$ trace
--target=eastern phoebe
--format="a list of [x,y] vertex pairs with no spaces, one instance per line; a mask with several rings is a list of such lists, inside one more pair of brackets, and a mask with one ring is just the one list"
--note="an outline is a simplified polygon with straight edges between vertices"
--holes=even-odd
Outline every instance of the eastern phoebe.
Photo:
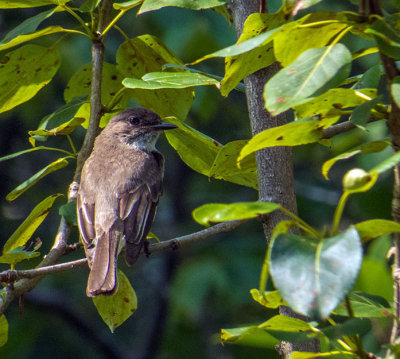
[[122,239],[125,243],[126,262],[131,265],[137,260],[151,226],[162,189],[164,161],[163,155],[154,148],[161,130],[175,129],[177,126],[162,122],[158,115],[148,109],[136,108],[123,111],[112,118],[106,127],[96,139],[93,150],[83,167],[77,199],[77,210],[78,224],[90,270],[86,294],[91,297],[101,294],[112,294],[116,288],[116,278],[117,258]]

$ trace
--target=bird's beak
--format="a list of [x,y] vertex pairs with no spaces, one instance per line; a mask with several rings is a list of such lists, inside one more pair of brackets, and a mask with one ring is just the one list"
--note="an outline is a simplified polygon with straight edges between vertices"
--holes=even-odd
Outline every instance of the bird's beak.
[[162,123],[160,124],[152,125],[151,127],[156,130],[168,130],[177,128],[178,126],[175,125],[170,123]]

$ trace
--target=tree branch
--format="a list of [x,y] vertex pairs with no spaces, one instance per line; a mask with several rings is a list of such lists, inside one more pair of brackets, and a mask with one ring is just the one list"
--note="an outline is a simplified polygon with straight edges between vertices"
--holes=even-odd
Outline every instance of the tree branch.
[[[104,54],[103,38],[101,36],[101,32],[105,27],[110,16],[112,8],[113,0],[103,0],[101,9],[100,9],[98,30],[92,46],[92,69],[91,104],[91,110],[88,130],[86,134],[82,148],[77,159],[77,165],[74,176],[74,182],[70,185],[68,197],[69,202],[74,201],[78,188],[78,184],[83,164],[89,155],[93,147],[95,137],[97,133],[99,122],[102,114],[101,95],[101,89],[102,69]],[[54,265],[64,253],[67,246],[67,240],[70,234],[70,226],[62,216],[58,231],[52,248],[39,265],[37,269]],[[2,303],[0,300],[0,315],[4,312],[8,306],[14,299],[31,290],[40,282],[44,275],[43,273],[35,276],[22,279],[6,287],[6,298]]]
[[[175,250],[180,248],[185,245],[202,240],[219,233],[228,232],[234,229],[246,221],[244,220],[237,220],[228,222],[220,223],[200,231],[190,234],[150,245],[148,249],[148,253],[153,253],[168,250]],[[87,258],[83,258],[74,261],[58,264],[44,266],[28,270],[7,270],[0,273],[0,282],[12,283],[16,281],[31,280],[37,280],[36,284],[46,275],[60,272],[80,267],[87,264]]]

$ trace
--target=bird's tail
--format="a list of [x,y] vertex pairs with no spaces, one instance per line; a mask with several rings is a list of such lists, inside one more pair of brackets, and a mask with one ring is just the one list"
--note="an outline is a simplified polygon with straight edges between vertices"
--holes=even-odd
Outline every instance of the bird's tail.
[[97,242],[94,249],[90,263],[91,270],[90,273],[87,286],[87,294],[90,298],[101,294],[104,295],[110,295],[114,293],[117,285],[116,271],[117,267],[118,244],[119,244],[121,233],[111,229],[107,232],[104,232],[97,237]]

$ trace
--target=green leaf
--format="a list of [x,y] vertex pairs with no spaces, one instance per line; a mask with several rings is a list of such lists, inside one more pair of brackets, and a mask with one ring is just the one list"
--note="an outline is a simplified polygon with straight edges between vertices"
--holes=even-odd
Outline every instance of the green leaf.
[[[323,352],[323,357],[341,359],[359,358],[358,354],[348,351],[343,351],[335,350],[337,351],[333,351]],[[293,351],[292,354],[291,358],[294,359],[306,359],[319,358],[321,357],[321,353],[309,352],[303,352]]]
[[11,0],[13,1],[7,0],[0,0],[0,9],[21,8],[27,8],[43,6],[50,5],[61,5],[65,4],[71,0]]
[[339,117],[330,117],[320,120],[297,121],[262,131],[256,135],[243,147],[238,160],[240,163],[246,156],[263,148],[279,146],[295,146],[318,142],[323,136],[323,129],[327,128],[339,120]]
[[379,85],[380,80],[381,76],[381,64],[379,63],[371,67],[362,75],[360,79],[353,87],[354,89],[369,88],[374,88],[376,89]]
[[170,145],[176,150],[178,154],[185,163],[194,170],[204,175],[209,176],[211,168],[222,145],[216,141],[182,122],[173,118],[169,117],[165,119],[179,127],[171,131],[166,131],[165,134]]
[[206,85],[214,85],[219,89],[219,81],[214,78],[199,73],[187,72],[152,72],[143,76],[141,80],[133,78],[125,78],[122,83],[126,87],[132,89],[148,89],[155,90],[153,89],[173,88],[178,89]]
[[359,335],[361,336],[365,334],[371,330],[371,320],[367,319],[354,318],[346,321],[344,323],[333,326],[326,327],[321,329],[321,330],[327,337],[331,339],[335,339],[339,338],[343,336],[355,335]]
[[287,20],[285,16],[281,11],[274,14],[264,14],[256,13],[249,15],[244,24],[243,32],[235,45],[213,54],[226,56],[225,63],[225,76],[221,83],[221,94],[226,97],[230,91],[235,88],[238,83],[247,76],[262,68],[263,68],[275,62],[275,58],[273,50],[273,37]]
[[63,217],[64,217],[67,222],[68,223],[72,225],[77,225],[76,207],[76,203],[77,202],[73,201],[72,202],[68,202],[60,207],[59,210],[59,214]]
[[395,59],[400,59],[400,37],[397,30],[392,28],[387,21],[378,19],[373,22],[372,26],[364,31],[368,34],[372,34],[376,41],[380,50],[386,55]]
[[[8,339],[8,323],[4,314],[0,316],[0,347],[4,346],[7,343]],[[1,297],[0,300],[2,303]]]
[[144,1],[142,0],[131,0],[129,1],[128,1],[120,3],[114,3],[113,5],[114,9],[119,10],[129,10],[139,5]]
[[326,318],[335,308],[354,284],[361,266],[362,256],[362,250],[360,238],[355,228],[351,228],[336,236],[324,239],[319,241],[299,236],[289,233],[281,234],[273,241],[270,253],[270,272],[275,286],[292,309],[297,312],[317,319]]
[[355,227],[359,234],[362,240],[365,241],[384,235],[389,234],[396,233],[400,232],[400,224],[396,222],[390,220],[378,219],[372,219],[374,220],[369,220],[356,224]]
[[68,156],[64,158],[61,158],[53,162],[41,170],[10,192],[6,197],[7,201],[12,201],[19,197],[23,193],[35,184],[41,179],[47,175],[68,165],[68,161],[66,159],[72,156]]
[[136,294],[129,281],[122,271],[118,269],[117,272],[118,286],[116,292],[112,295],[108,296],[100,295],[93,298],[93,302],[98,312],[113,334],[115,329],[128,319],[137,309],[137,299]]
[[9,264],[14,266],[15,264],[24,260],[34,258],[40,255],[40,253],[35,251],[28,251],[24,250],[24,247],[18,247],[0,256],[0,263],[4,263]]
[[377,98],[365,102],[354,110],[350,118],[351,122],[358,127],[364,129],[368,122],[371,116],[371,112],[377,104],[378,104],[382,101],[382,97],[378,96]]
[[190,0],[144,0],[143,4],[138,13],[138,14],[142,14],[146,12],[151,11],[157,10],[164,7],[170,6],[181,7],[193,10],[197,10],[215,7],[220,6],[226,3],[231,0],[198,0],[194,1]]
[[377,91],[376,89],[367,89],[357,90],[345,88],[333,88],[303,104],[295,106],[294,110],[298,118],[304,118],[316,115],[326,115],[341,114],[342,110],[361,105],[372,98],[376,97]]
[[85,119],[81,118],[74,118],[69,121],[57,127],[50,130],[43,129],[39,129],[34,131],[30,131],[27,133],[31,136],[37,136],[35,135],[44,136],[51,136],[64,135],[68,135],[71,133],[85,121]]
[[398,106],[400,107],[400,76],[396,76],[393,80],[393,81],[391,85],[391,94],[393,98],[397,105]]
[[264,98],[266,102],[266,107],[274,116],[292,107],[303,103],[331,88],[335,87],[340,84],[350,75],[351,53],[343,44],[336,44],[331,46],[308,50],[300,55],[292,64],[281,70],[268,81],[264,89]]
[[324,177],[328,180],[328,173],[331,168],[337,161],[341,160],[348,159],[358,154],[369,154],[378,152],[382,151],[386,148],[392,144],[388,141],[374,141],[372,142],[366,143],[355,147],[330,159],[323,164],[322,169],[322,173]]
[[[69,113],[75,105],[82,101],[82,96],[90,96],[91,86],[91,64],[87,64],[79,68],[70,79],[64,93],[64,98],[67,103],[71,103],[71,108],[66,107],[65,109]],[[102,84],[102,91],[101,95],[102,103],[106,108],[114,100],[118,91],[123,89],[122,83],[123,77],[120,73],[115,65],[107,63],[103,63]],[[90,103],[83,103],[72,117],[83,118],[86,120],[82,124],[83,128],[87,128],[89,122],[90,110]],[[113,110],[118,111],[118,110],[125,109],[129,102],[131,96],[127,93],[123,93]],[[102,117],[101,124],[102,128],[115,113],[109,113]]]
[[57,71],[60,64],[60,58],[57,50],[53,48],[47,48],[35,45],[26,45],[8,53],[0,60],[0,86],[2,89],[0,96],[0,113],[10,110],[18,105],[27,101],[36,95],[36,93],[48,83],[49,83]]
[[269,334],[263,329],[256,326],[248,326],[246,327],[235,328],[229,329],[221,329],[221,336],[220,336],[222,343],[236,344],[264,348],[274,348],[280,341]]
[[[146,73],[153,72],[160,72],[165,64],[169,64],[184,65],[158,38],[148,35],[143,35],[125,42],[119,48],[116,56],[117,68],[123,77],[141,79]],[[192,104],[194,95],[193,88],[182,88],[180,89],[172,88],[170,89],[149,90],[141,89],[127,90],[142,106],[154,111],[162,117],[174,116],[182,120],[185,119]],[[175,68],[170,70],[176,72],[182,72],[182,69]]]
[[229,142],[219,150],[207,176],[214,178],[221,179],[242,185],[257,189],[258,188],[257,169],[255,155],[246,157],[240,164],[240,169],[237,164],[237,159],[243,147],[248,142],[243,140]]
[[384,172],[398,164],[400,161],[400,152],[396,152],[396,153],[379,164],[373,168],[368,172],[372,173],[375,172],[379,173],[379,174]]
[[46,217],[50,210],[54,202],[58,197],[63,196],[60,194],[56,194],[48,197],[42,201],[36,206],[25,220],[17,229],[7,241],[4,246],[3,250],[3,254],[7,253],[18,247],[23,247],[30,238]]
[[262,295],[258,289],[251,289],[250,292],[252,296],[253,300],[254,300],[263,306],[267,308],[277,309],[279,306],[283,305],[287,305],[287,304],[282,298],[279,292],[277,291],[265,291]]
[[101,0],[87,0],[80,6],[79,10],[83,12],[90,12],[95,10],[98,6]]
[[[335,17],[335,14],[324,12],[319,12],[312,14],[312,17],[306,16],[294,22],[291,22],[283,26],[282,30],[274,36],[274,52],[276,59],[280,62],[283,67],[290,65],[299,55],[308,50],[314,48],[319,48],[327,45],[332,38],[347,27],[348,27],[348,24],[335,21],[329,22],[330,18]],[[316,23],[312,20],[319,17],[322,19],[315,20]],[[327,14],[328,16],[320,16]]]
[[[351,306],[354,316],[360,318],[370,318],[387,317],[391,315],[392,309],[386,300],[381,297],[363,293],[359,292],[351,292],[349,296]],[[338,315],[347,316],[349,315],[346,303],[342,302],[335,310],[334,313]]]
[[[9,160],[24,154],[27,153],[40,150],[49,150],[60,151],[59,149],[55,148],[51,148],[42,146],[38,146],[38,147],[31,148],[21,151],[5,156],[0,158],[0,162],[7,160]],[[62,149],[61,151],[63,151]]]
[[8,49],[37,38],[56,33],[63,32],[69,32],[70,30],[65,29],[59,26],[50,26],[46,28],[38,31],[27,34],[17,36],[14,38],[7,40],[7,42],[4,38],[0,43],[0,51],[2,51]]
[[270,202],[236,202],[238,203],[225,204],[219,203],[205,204],[195,209],[192,213],[194,220],[201,224],[206,226],[213,222],[223,222],[237,220],[242,220],[256,218],[260,215],[269,213],[280,208],[281,205]]

